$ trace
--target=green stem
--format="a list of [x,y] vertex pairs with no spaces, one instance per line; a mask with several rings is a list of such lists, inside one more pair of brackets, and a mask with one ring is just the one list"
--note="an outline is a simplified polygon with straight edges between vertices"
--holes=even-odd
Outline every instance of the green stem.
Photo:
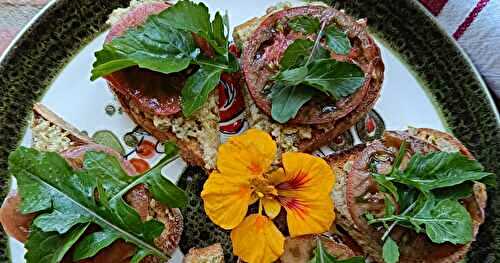
[[[398,223],[398,219],[396,219],[389,227],[383,235],[381,239],[383,241],[384,241],[392,230],[396,225]],[[404,218],[401,216],[403,216],[415,207],[416,203],[417,202],[413,202],[410,206],[403,211],[399,217]],[[373,221],[375,221],[374,220],[370,220]],[[384,221],[379,221],[382,222]],[[378,219],[374,219],[376,220]],[[403,218],[402,220],[404,220]],[[369,223],[370,225],[370,222]]]

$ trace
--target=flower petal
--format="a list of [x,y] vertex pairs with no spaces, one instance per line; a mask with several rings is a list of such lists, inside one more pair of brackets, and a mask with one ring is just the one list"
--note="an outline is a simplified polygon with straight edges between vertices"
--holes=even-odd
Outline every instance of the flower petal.
[[233,253],[244,261],[250,263],[264,263],[273,262],[279,258],[284,252],[284,237],[274,224],[268,217],[256,214],[252,214],[245,218],[241,224],[232,230],[231,237],[233,248]]
[[209,218],[216,224],[225,229],[231,229],[237,226],[242,221],[246,214],[248,209],[248,205],[253,201],[252,194],[253,190],[251,190],[249,182],[246,177],[233,176],[224,175],[218,172],[212,172],[206,182],[205,182],[201,196],[204,201],[204,209]]
[[230,173],[236,175],[240,174],[244,176],[255,175],[262,175],[269,168],[275,157],[277,148],[276,144],[272,139],[270,135],[263,131],[256,129],[250,129],[240,135],[232,137],[225,143],[219,147],[217,158],[217,167],[220,172],[225,174]]
[[272,219],[274,219],[280,212],[281,208],[281,204],[276,200],[272,198],[265,197],[260,200],[262,200],[262,204],[266,213],[266,215]]
[[282,161],[285,172],[285,174],[283,178],[277,182],[277,186],[278,190],[288,191],[315,192],[315,193],[330,194],[335,183],[335,176],[331,167],[321,158],[309,154],[301,153],[287,152],[282,155]]
[[329,229],[335,217],[333,206],[333,202],[330,197],[330,193],[334,185],[335,177],[332,169],[323,159],[308,154],[300,153],[284,153],[282,159],[285,173],[276,187],[278,189],[279,201],[285,208],[287,212],[287,221],[290,234],[293,237],[301,235],[322,233]]
[[294,237],[309,234],[317,234],[325,232],[329,230],[335,218],[333,203],[329,195],[325,195],[322,197],[316,197],[313,199],[308,200],[292,198],[280,198],[281,203],[287,212],[287,223],[289,231],[291,237]]

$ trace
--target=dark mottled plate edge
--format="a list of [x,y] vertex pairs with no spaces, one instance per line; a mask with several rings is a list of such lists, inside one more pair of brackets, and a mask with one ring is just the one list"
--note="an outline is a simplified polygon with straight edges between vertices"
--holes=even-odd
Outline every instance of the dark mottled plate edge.
[[[497,161],[500,156],[500,133],[498,116],[483,81],[469,61],[453,40],[444,33],[416,1],[412,0],[337,0],[334,5],[357,17],[367,17],[372,30],[376,32],[407,62],[425,84],[426,90],[438,106],[448,127],[459,139],[463,141],[484,165],[491,171],[499,172]],[[115,8],[127,5],[127,0],[108,1],[104,0],[54,0],[18,39],[5,55],[0,63],[0,127],[0,185],[2,189],[2,200],[8,188],[7,161],[8,153],[17,146],[26,126],[26,119],[34,102],[41,97],[56,75],[81,47],[105,28],[104,23],[108,14]],[[469,255],[469,262],[495,262],[495,254],[500,257],[500,249],[497,245],[500,238],[496,228],[500,221],[497,215],[499,209],[496,192],[490,190],[489,208],[486,223],[482,226],[478,239]],[[9,261],[5,233],[1,231],[0,262]]]
[[[495,172],[499,181],[500,134],[498,114],[490,94],[483,80],[464,52],[460,49],[455,41],[447,35],[432,16],[416,1],[336,0],[335,6],[345,9],[347,13],[359,18],[367,18],[370,29],[378,34],[410,66],[411,71],[418,72],[417,76],[424,84],[426,91],[437,106],[449,130],[462,141],[488,170]],[[481,227],[477,240],[473,245],[468,257],[468,262],[495,262],[496,257],[500,257],[500,249],[499,245],[500,235],[496,226],[500,224],[498,216],[498,196],[494,189],[489,189],[488,212],[486,216],[486,221]]]
[[[79,1],[69,0],[52,0],[34,20],[30,23],[2,57],[0,64],[0,132],[0,177],[1,199],[3,200],[9,188],[9,178],[7,170],[7,160],[9,152],[18,146],[24,132],[27,121],[27,116],[31,116],[31,109],[34,102],[41,98],[49,85],[68,61],[87,43],[106,28],[105,23],[109,13],[116,8],[127,6],[130,0],[83,0]],[[10,262],[8,248],[7,237],[3,229],[0,233],[0,262]]]

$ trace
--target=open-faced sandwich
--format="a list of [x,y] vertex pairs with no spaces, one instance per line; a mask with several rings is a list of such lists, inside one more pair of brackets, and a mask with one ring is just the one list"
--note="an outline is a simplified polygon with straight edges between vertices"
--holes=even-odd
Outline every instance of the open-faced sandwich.
[[233,55],[228,52],[228,17],[217,13],[211,22],[208,9],[203,3],[197,4],[184,0],[173,5],[162,1],[133,1],[129,8],[116,10],[110,18],[111,29],[107,36],[103,49],[96,53],[96,60],[92,73],[92,79],[104,77],[120,102],[124,110],[137,123],[160,140],[176,142],[184,159],[190,164],[212,169],[215,164],[215,154],[219,141],[219,114],[217,97],[214,90],[219,84],[221,77],[227,82],[232,82],[232,77],[229,73],[238,70],[238,65]]
[[253,19],[235,28],[233,35],[236,43],[242,50],[241,62],[247,88],[246,102],[247,106],[249,126],[259,128],[271,133],[285,151],[293,150],[311,152],[331,141],[351,127],[371,110],[379,96],[384,76],[384,68],[379,49],[366,30],[366,20],[356,20],[343,12],[327,6],[316,4],[296,7],[285,6],[268,10],[268,14],[262,17]]
[[376,262],[454,262],[458,262],[464,258],[484,219],[487,194],[484,186],[494,178],[493,174],[485,172],[481,166],[462,143],[449,134],[430,129],[411,129],[400,132],[386,132],[381,140],[377,140],[366,145],[359,145],[350,150],[331,156],[326,159],[337,174],[337,183],[332,195],[335,202],[338,228],[347,231],[369,257]]
[[116,151],[108,147],[99,145],[57,116],[41,104],[34,106],[34,119],[32,123],[32,148],[19,148],[9,156],[9,171],[17,180],[17,190],[11,192],[4,201],[0,213],[0,221],[5,231],[12,237],[25,244],[27,251],[25,258],[29,262],[164,262],[177,248],[183,228],[182,216],[178,208],[169,208],[183,205],[185,198],[183,192],[158,174],[161,164],[139,178],[135,168]]

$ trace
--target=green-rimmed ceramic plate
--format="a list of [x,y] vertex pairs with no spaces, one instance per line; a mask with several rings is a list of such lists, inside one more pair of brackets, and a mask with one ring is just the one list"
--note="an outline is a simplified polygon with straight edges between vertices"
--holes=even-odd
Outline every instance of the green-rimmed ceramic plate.
[[[464,53],[417,2],[412,0],[335,0],[335,6],[358,18],[367,18],[370,29],[381,47],[386,70],[382,95],[373,112],[331,145],[330,149],[344,148],[377,135],[384,129],[404,129],[409,126],[434,128],[451,132],[462,141],[488,170],[499,173],[500,147],[500,131],[499,116],[483,81]],[[93,60],[93,52],[99,49],[104,40],[105,22],[109,13],[116,8],[129,5],[127,0],[59,0],[51,2],[17,39],[0,61],[0,183],[3,190],[2,199],[8,190],[10,179],[7,173],[7,156],[19,143],[29,144],[30,134],[26,128],[33,102],[41,101],[69,122],[99,139],[109,141],[122,152],[145,162],[153,162],[162,155],[156,141],[139,129],[124,115],[103,81],[89,82],[90,71]],[[190,193],[190,206],[184,212],[186,228],[181,246],[184,251],[191,245],[203,246],[218,241],[223,243],[226,249],[230,247],[226,232],[216,229],[203,215],[197,195],[202,185],[202,177],[197,169],[189,169],[179,181]],[[469,262],[495,262],[495,254],[500,255],[500,235],[496,228],[500,221],[497,213],[498,197],[494,190],[490,190],[486,220],[469,255]],[[264,14],[266,8],[279,2],[274,0],[234,1],[205,1],[211,10],[227,10],[230,15],[231,24],[236,25],[252,17]],[[2,235],[0,261],[23,262],[23,245]],[[171,179],[177,180],[186,166],[181,160],[172,165]],[[137,143],[145,141],[154,152],[147,156],[134,152]],[[181,252],[173,259],[180,262]]]

